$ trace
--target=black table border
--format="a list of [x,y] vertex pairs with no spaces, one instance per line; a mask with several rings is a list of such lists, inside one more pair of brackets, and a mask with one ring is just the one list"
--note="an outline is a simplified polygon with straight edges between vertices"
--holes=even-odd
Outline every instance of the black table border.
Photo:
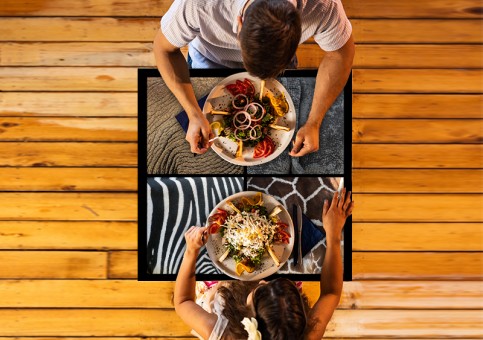
[[[175,281],[177,274],[147,274],[147,254],[146,250],[147,240],[147,187],[147,177],[238,177],[243,176],[245,191],[248,177],[272,177],[277,175],[247,175],[247,167],[244,167],[243,175],[239,174],[191,174],[187,175],[173,174],[147,174],[147,77],[160,77],[159,71],[155,68],[138,68],[138,75],[138,260],[137,281]],[[352,191],[352,71],[344,88],[344,174],[287,174],[283,176],[304,177],[343,177],[346,189]],[[343,281],[352,281],[352,215],[346,221],[344,228],[344,242]],[[242,69],[190,69],[190,77],[226,77],[233,74],[246,71]],[[320,281],[320,274],[272,274],[267,280],[283,277],[299,281]],[[318,69],[302,69],[300,70],[287,70],[280,76],[287,77],[315,77]],[[196,274],[197,281],[213,280],[213,274]],[[233,278],[223,274],[216,274],[216,280],[233,280]]]

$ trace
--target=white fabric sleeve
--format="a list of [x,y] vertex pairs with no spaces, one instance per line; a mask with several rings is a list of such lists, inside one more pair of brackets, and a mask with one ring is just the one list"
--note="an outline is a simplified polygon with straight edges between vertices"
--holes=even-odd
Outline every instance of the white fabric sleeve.
[[350,37],[352,32],[352,27],[347,17],[341,2],[340,0],[330,0],[328,6],[326,20],[323,21],[319,27],[316,34],[314,35],[314,39],[322,49],[329,52],[337,50],[344,46]]
[[173,45],[179,48],[185,46],[194,39],[195,39],[200,30],[199,17],[199,12],[198,7],[202,1],[198,0],[175,0],[160,21],[162,31],[168,41]]

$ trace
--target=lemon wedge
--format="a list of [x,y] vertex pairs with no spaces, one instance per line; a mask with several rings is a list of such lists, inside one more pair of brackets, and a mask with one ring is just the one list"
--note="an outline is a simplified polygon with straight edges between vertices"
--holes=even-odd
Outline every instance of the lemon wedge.
[[223,126],[221,122],[219,121],[215,121],[210,124],[211,129],[218,135],[223,131]]

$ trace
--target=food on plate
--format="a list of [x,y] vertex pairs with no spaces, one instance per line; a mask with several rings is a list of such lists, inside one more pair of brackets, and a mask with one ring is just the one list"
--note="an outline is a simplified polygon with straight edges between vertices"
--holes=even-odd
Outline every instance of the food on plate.
[[243,197],[237,202],[226,201],[230,211],[218,208],[216,213],[209,217],[209,233],[214,234],[219,233],[222,238],[222,244],[225,248],[224,252],[217,260],[223,262],[227,257],[231,256],[236,262],[235,272],[240,276],[245,271],[249,273],[253,272],[261,263],[264,253],[267,252],[278,267],[281,263],[272,250],[273,243],[282,243],[289,244],[291,235],[286,230],[289,226],[279,219],[278,214],[283,211],[281,207],[277,206],[269,212],[264,205],[262,193],[258,193],[252,197]]
[[275,151],[276,145],[270,137],[269,133],[271,129],[275,129],[283,131],[291,131],[288,127],[282,126],[277,124],[277,120],[288,112],[289,107],[286,99],[283,93],[277,96],[268,91],[262,96],[263,90],[257,95],[254,85],[250,80],[245,78],[244,80],[238,80],[234,83],[225,85],[225,89],[232,95],[231,102],[225,110],[212,110],[210,114],[222,115],[221,122],[217,132],[220,137],[225,137],[237,143],[238,146],[235,158],[242,158],[243,149],[247,147],[254,147],[253,158],[267,157]]

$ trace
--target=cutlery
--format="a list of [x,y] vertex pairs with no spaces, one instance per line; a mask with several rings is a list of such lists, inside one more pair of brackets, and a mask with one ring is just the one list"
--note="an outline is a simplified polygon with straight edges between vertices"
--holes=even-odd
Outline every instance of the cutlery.
[[302,246],[302,232],[303,228],[302,215],[302,211],[301,207],[297,204],[297,214],[298,234],[298,258],[299,260],[297,266],[299,269],[303,269],[303,265]]

